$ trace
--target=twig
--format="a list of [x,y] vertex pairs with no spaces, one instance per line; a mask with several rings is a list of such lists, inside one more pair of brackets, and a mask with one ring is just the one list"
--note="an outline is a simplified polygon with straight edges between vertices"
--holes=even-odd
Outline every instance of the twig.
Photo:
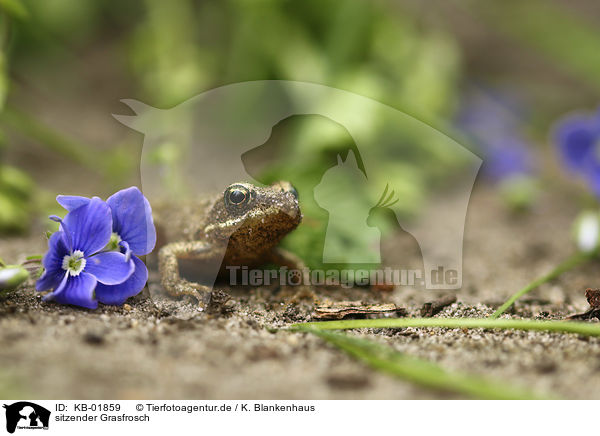
[[435,315],[441,311],[446,307],[456,302],[457,298],[455,294],[448,294],[436,300],[430,302],[426,302],[421,309],[421,317],[431,317]]

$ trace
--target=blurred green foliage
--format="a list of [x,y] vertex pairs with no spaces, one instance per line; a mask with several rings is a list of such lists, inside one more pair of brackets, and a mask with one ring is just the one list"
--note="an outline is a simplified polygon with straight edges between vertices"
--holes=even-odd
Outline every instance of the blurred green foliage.
[[33,183],[29,177],[23,172],[13,167],[6,165],[0,165],[0,230],[19,232],[26,230],[30,224],[31,214],[31,199],[33,195]]
[[[167,108],[197,93],[224,84],[249,80],[282,79],[320,83],[359,94],[427,119],[446,118],[456,105],[460,68],[460,54],[454,41],[444,33],[420,27],[416,18],[400,10],[391,11],[388,3],[358,1],[260,1],[232,0],[218,3],[182,1],[170,4],[153,0],[146,0],[147,15],[134,34],[130,51],[133,71],[141,80],[142,91],[151,98],[150,102]],[[320,265],[328,214],[315,202],[312,193],[326,171],[335,166],[338,153],[345,158],[349,149],[357,149],[345,129],[326,119],[308,116],[287,121],[277,126],[278,156],[262,173],[253,175],[265,183],[282,179],[291,181],[301,193],[301,206],[305,217],[303,225],[283,242],[314,267]],[[398,145],[387,140],[379,118],[364,121],[375,141],[380,137],[380,161],[388,164],[369,176],[371,189],[375,190],[389,182],[393,184],[402,200],[395,209],[400,213],[413,216],[420,209],[428,187],[459,168],[462,163],[451,150],[441,148],[424,134],[425,127],[405,134],[405,140],[413,147],[405,147],[390,159]],[[355,216],[358,221],[337,229],[333,246],[341,257],[351,258],[369,242],[356,230],[364,226],[364,217]],[[380,193],[356,190],[351,194],[368,209]],[[439,174],[440,162],[446,163],[444,174]],[[169,159],[173,153],[165,153],[165,159]],[[342,195],[345,188],[338,186]]]
[[[112,59],[126,93],[156,107],[170,107],[211,88],[241,81],[272,79],[296,80],[323,84],[372,98],[437,126],[452,118],[461,96],[461,85],[478,66],[472,64],[489,62],[496,53],[477,53],[465,40],[464,34],[478,35],[476,26],[462,33],[459,27],[483,21],[487,28],[542,54],[550,67],[599,88],[600,65],[596,54],[600,32],[580,11],[558,2],[530,1],[460,1],[455,4],[436,4],[440,11],[418,7],[411,1],[273,0],[224,0],[220,2],[140,0],[120,2],[57,0],[0,0],[0,121],[2,130],[12,130],[76,164],[102,174],[107,183],[118,184],[120,178],[135,171],[138,155],[122,143],[102,152],[40,121],[32,112],[20,109],[18,100],[5,99],[21,84],[12,72],[25,70],[58,71],[83,90],[96,85],[82,82],[76,67],[83,52],[109,50],[117,53]],[[344,128],[321,117],[306,116],[289,119],[277,126],[272,140],[285,149],[255,176],[264,182],[287,178],[299,189],[305,218],[303,227],[288,238],[286,244],[313,265],[317,265],[328,213],[315,202],[312,193],[326,171],[336,165],[338,154],[345,158],[349,150],[357,150]],[[404,132],[404,140],[419,147],[397,149],[377,118],[364,120],[380,150],[382,165],[375,174],[367,174],[374,191],[387,183],[394,184],[399,201],[394,209],[403,216],[416,216],[430,191],[444,186],[463,166],[461,159],[430,141],[426,128]],[[23,171],[0,162],[0,232],[26,231],[32,215],[44,200],[42,187],[35,186]],[[365,242],[350,229],[338,235],[338,251],[348,253]],[[172,167],[172,175],[176,173],[178,146],[168,142],[154,158]],[[381,192],[355,191],[357,199],[368,206]],[[530,187],[510,197],[509,201],[521,204]],[[550,118],[541,107],[535,114],[538,121]],[[15,144],[0,142],[0,160],[4,149]],[[461,19],[443,12],[454,7]],[[562,96],[568,96],[571,87],[564,85]],[[354,186],[357,181],[347,180],[347,186]],[[538,130],[545,135],[548,125]],[[530,78],[533,87],[539,77]]]
[[534,48],[549,59],[560,65],[560,68],[589,83],[596,89],[600,91],[600,58],[597,53],[600,45],[600,31],[593,21],[585,17],[583,13],[575,11],[562,2],[539,0],[519,1],[511,0],[506,2],[473,2],[475,9],[481,12],[482,17],[499,29],[527,46]]

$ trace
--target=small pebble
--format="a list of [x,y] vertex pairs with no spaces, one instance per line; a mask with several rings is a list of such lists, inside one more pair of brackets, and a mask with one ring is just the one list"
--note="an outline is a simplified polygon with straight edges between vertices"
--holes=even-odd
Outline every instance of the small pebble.
[[103,335],[100,334],[95,332],[86,332],[83,338],[85,342],[91,345],[99,345],[103,344],[105,340]]

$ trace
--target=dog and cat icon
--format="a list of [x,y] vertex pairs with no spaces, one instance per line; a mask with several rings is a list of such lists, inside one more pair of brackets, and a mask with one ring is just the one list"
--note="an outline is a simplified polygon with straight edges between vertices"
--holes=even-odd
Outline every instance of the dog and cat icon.
[[23,401],[3,406],[6,410],[6,429],[10,434],[14,433],[17,428],[22,429],[48,429],[50,416],[51,412],[45,408],[34,403]]

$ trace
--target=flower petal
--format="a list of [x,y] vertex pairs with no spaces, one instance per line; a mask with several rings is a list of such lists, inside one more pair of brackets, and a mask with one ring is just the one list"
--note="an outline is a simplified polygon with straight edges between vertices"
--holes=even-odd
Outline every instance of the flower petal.
[[120,252],[121,252],[126,255],[126,260],[130,260],[132,253],[131,248],[130,250],[129,244],[125,241],[121,241],[119,245],[120,245]]
[[153,221],[151,207],[148,201],[137,187],[131,187],[115,193],[106,201],[111,208],[113,220],[113,231],[119,234],[122,240],[127,242],[132,252],[137,255],[144,255],[150,253],[154,248],[156,241],[156,233]]
[[101,303],[112,305],[121,305],[129,298],[141,292],[147,282],[148,276],[148,271],[146,265],[138,258],[134,256],[132,260],[135,264],[135,270],[128,280],[120,284],[112,286],[107,286],[99,283],[96,288],[96,297]]
[[55,289],[59,286],[65,275],[67,272],[61,269],[62,273],[59,271],[53,272],[49,272],[47,269],[37,281],[36,284],[36,291],[44,291],[48,290]]
[[596,197],[600,198],[600,160],[596,159],[589,159],[585,166],[585,176],[592,191],[596,196]]
[[498,137],[486,144],[482,170],[483,174],[487,177],[495,181],[501,181],[515,176],[526,175],[530,174],[533,170],[533,157],[527,143],[516,136],[507,135],[504,137]]
[[97,308],[98,304],[94,297],[94,292],[97,282],[96,278],[93,275],[83,272],[77,276],[65,276],[59,288],[48,297],[58,303],[75,305],[91,309]]
[[59,204],[69,212],[70,212],[82,206],[86,205],[90,202],[89,198],[78,196],[59,195],[55,198]]
[[577,171],[581,170],[586,163],[590,154],[593,153],[595,144],[600,137],[595,121],[591,118],[584,116],[573,116],[566,119],[560,123],[556,131],[556,141],[562,158],[565,164],[570,170]]
[[73,246],[73,250],[81,250],[87,257],[97,252],[106,246],[110,240],[112,232],[112,218],[109,206],[98,197],[94,197],[88,203],[68,213],[63,220],[63,227],[71,236]]
[[65,234],[61,231],[58,231],[53,233],[49,240],[49,250],[45,255],[42,262],[45,269],[44,273],[40,279],[36,282],[36,289],[39,291],[43,291],[57,288],[60,284],[65,275],[66,271],[62,269],[62,263],[64,256],[70,253],[64,239]]
[[114,251],[111,252],[102,252],[90,257],[86,258],[86,265],[84,271],[95,276],[99,282],[108,285],[114,285],[122,283],[129,278],[134,271],[135,265],[130,259],[128,262],[124,254]]

